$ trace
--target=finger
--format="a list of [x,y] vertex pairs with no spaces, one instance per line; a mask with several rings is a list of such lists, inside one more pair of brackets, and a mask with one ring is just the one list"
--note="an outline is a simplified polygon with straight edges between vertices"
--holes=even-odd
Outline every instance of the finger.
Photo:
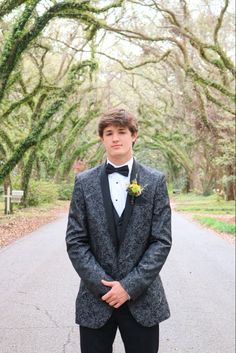
[[111,296],[113,297],[110,297],[105,301],[110,304],[111,302],[116,303],[120,300],[115,296]]
[[118,301],[114,298],[107,298],[109,299],[105,300],[109,305],[111,302],[116,302]]
[[111,300],[111,295],[109,292],[107,293],[103,296],[102,297],[101,299],[105,301],[109,300],[109,297]]
[[113,281],[109,281],[101,280],[102,283],[106,286],[112,287],[114,284],[114,282]]
[[118,304],[117,301],[114,301],[114,300],[108,303],[108,304],[113,307],[116,307],[114,306]]
[[118,308],[122,305],[128,300],[124,298],[121,299],[121,297],[119,301],[115,301],[117,302],[114,306],[114,308]]
[[103,297],[102,295],[102,299],[106,301],[109,300],[115,299],[116,297],[112,291],[111,289],[109,292],[107,292]]

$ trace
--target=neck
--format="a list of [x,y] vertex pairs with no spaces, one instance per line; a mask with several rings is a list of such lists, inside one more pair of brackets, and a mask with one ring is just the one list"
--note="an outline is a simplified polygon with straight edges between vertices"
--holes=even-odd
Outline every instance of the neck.
[[125,157],[121,158],[120,156],[120,158],[118,157],[116,158],[108,156],[109,161],[115,165],[118,166],[122,165],[128,162],[133,156],[131,154],[129,157]]

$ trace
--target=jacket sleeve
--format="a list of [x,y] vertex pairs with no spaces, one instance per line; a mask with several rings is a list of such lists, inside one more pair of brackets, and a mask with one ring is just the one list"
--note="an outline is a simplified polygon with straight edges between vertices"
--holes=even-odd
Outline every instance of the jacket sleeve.
[[70,206],[67,229],[66,236],[67,251],[74,268],[84,282],[87,288],[95,295],[100,297],[105,294],[108,290],[101,282],[102,279],[109,280],[114,280],[108,275],[107,275],[96,259],[92,252],[90,247],[86,213],[86,208],[81,181],[79,176],[76,176],[74,189]]
[[171,247],[171,211],[169,203],[169,199],[164,175],[158,182],[155,193],[150,237],[148,246],[137,266],[124,278],[120,282],[129,295],[134,300],[144,292],[145,292],[158,275],[160,272],[165,262]]

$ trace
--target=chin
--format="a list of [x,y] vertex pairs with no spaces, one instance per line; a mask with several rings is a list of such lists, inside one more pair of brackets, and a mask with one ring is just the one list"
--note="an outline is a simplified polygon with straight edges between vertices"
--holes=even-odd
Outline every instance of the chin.
[[117,150],[114,151],[114,149],[110,155],[113,156],[122,156],[125,154],[121,152],[123,151]]

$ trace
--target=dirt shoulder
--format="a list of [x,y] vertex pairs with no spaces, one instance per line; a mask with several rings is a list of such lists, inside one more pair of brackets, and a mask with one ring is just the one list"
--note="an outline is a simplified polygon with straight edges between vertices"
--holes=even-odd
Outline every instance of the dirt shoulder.
[[33,207],[20,210],[16,210],[14,214],[6,216],[7,215],[0,215],[0,249],[10,244],[16,240],[26,235],[39,228],[39,227],[67,214],[69,209],[69,201],[59,201],[53,205],[46,205],[43,207]]

